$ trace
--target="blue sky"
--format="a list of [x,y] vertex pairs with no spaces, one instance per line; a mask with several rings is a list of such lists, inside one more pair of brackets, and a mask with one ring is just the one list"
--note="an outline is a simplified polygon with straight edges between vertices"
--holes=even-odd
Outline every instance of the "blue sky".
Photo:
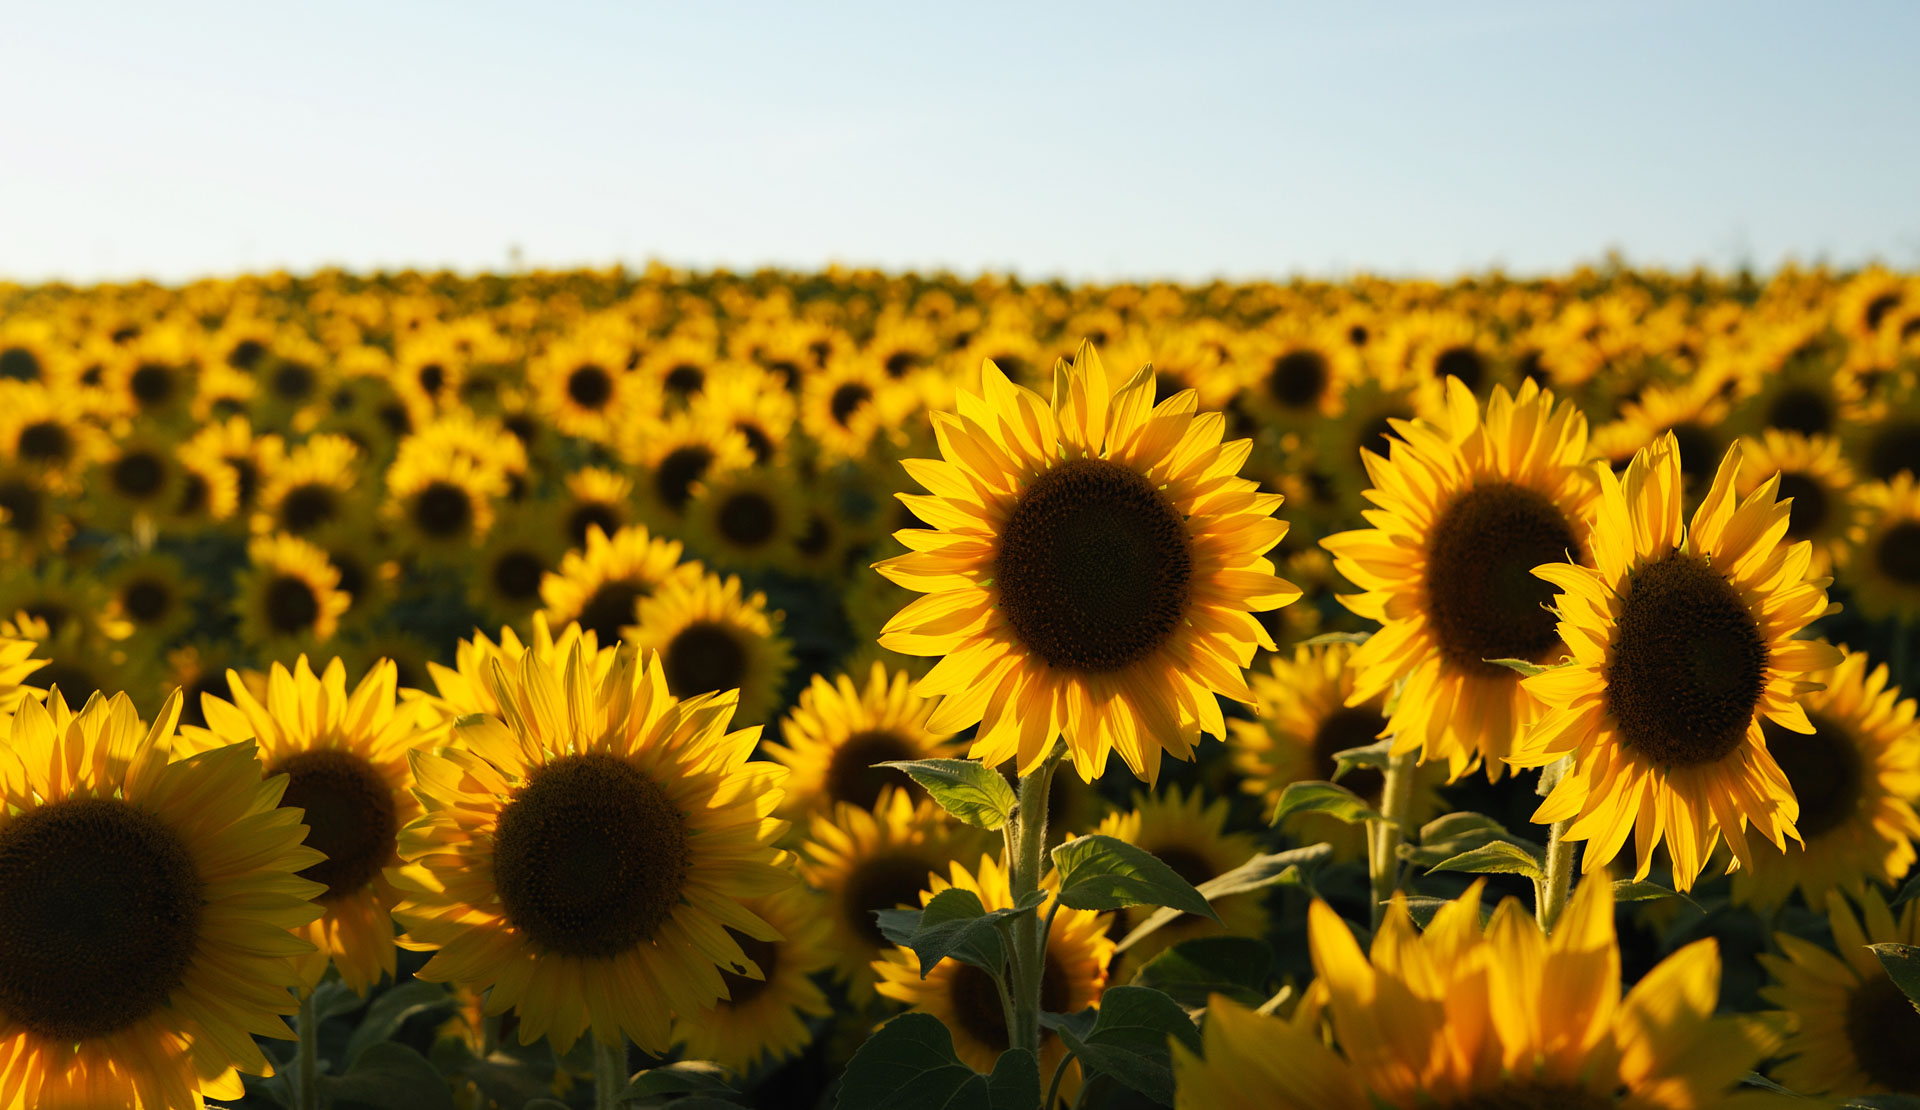
[[1629,3],[908,5],[333,3],[327,5],[66,3],[14,7],[0,48],[0,278],[180,278],[274,267],[503,267],[516,246],[528,264],[875,265],[1097,278],[1321,275],[1559,269],[1618,248],[1634,263],[1774,266],[1787,258],[1920,266],[1920,83],[1911,78],[1920,4]]

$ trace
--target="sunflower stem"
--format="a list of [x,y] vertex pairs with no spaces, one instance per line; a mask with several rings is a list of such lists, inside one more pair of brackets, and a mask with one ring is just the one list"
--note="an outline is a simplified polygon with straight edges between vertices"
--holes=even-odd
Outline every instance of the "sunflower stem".
[[309,989],[302,995],[297,1020],[298,1043],[295,1070],[295,1110],[319,1110],[321,1104],[318,1095],[318,1036],[315,999],[315,992]]
[[1385,771],[1379,811],[1383,819],[1368,822],[1369,864],[1372,898],[1371,923],[1376,930],[1382,921],[1386,907],[1398,886],[1400,871],[1398,848],[1404,838],[1415,772],[1416,751],[1391,756]]
[[[1016,850],[1010,864],[1010,889],[1015,903],[1039,889],[1046,836],[1048,796],[1052,776],[1065,748],[1058,744],[1032,773],[1020,778],[1018,804],[1013,820],[1018,823],[1012,838]],[[1011,1046],[1027,1048],[1038,1056],[1045,944],[1037,913],[1019,916],[1013,923],[1014,950],[1011,967],[1014,1018],[1010,1039]]]
[[617,1110],[620,1098],[628,1083],[626,1042],[623,1034],[610,1041],[601,1040],[596,1034],[594,1041],[594,1103],[596,1110]]
[[[1576,842],[1567,837],[1571,819],[1550,823],[1543,878],[1536,885],[1536,918],[1543,931],[1549,932],[1563,909],[1571,893]],[[1537,792],[1542,796],[1549,795],[1570,767],[1571,756],[1544,767]]]
[[1073,1059],[1072,1053],[1063,1053],[1061,1058],[1052,1076],[1046,1093],[1041,1106],[1041,1110],[1052,1110],[1057,1104],[1058,1095],[1068,1066]]

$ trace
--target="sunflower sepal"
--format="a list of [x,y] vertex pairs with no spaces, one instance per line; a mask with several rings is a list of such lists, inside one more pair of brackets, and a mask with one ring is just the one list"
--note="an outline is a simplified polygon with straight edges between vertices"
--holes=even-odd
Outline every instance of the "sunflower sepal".
[[1868,945],[1886,970],[1889,976],[1911,1002],[1920,1010],[1920,946],[1890,942],[1883,942]]
[[1104,911],[1139,905],[1165,907],[1198,914],[1218,923],[1219,916],[1202,893],[1161,860],[1142,849],[1112,836],[1093,834],[1067,840],[1053,849],[1051,858],[1059,874],[1058,902],[1072,909]]
[[887,761],[873,765],[903,771],[923,788],[945,811],[966,824],[990,831],[1002,828],[1013,817],[1018,797],[1002,775],[978,761],[953,759],[927,759],[906,761]]
[[1084,1067],[1104,1075],[1164,1105],[1174,1105],[1175,1089],[1171,1059],[1171,1041],[1177,1039],[1194,1053],[1200,1051],[1200,1034],[1186,1010],[1170,996],[1158,990],[1137,986],[1110,987],[1103,996],[1094,1023],[1084,1038],[1063,1023],[1055,1031]]
[[1284,790],[1268,824],[1277,825],[1296,814],[1309,813],[1322,814],[1348,824],[1361,824],[1368,821],[1384,820],[1381,814],[1347,788],[1334,782],[1318,781],[1305,781],[1289,784]]
[[1033,891],[1019,899],[1015,906],[987,912],[976,892],[953,886],[935,895],[922,910],[889,910],[875,911],[880,930],[890,942],[913,951],[918,958],[923,981],[942,959],[951,958],[999,976],[1005,967],[1009,950],[1007,932],[1014,918],[1035,913],[1046,897],[1045,892]]

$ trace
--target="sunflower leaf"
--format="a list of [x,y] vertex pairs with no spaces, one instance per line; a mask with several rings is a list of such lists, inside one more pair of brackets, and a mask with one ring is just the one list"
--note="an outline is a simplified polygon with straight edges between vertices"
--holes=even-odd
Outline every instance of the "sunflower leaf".
[[379,995],[368,1008],[366,1014],[347,1042],[346,1058],[351,1064],[371,1045],[391,1040],[409,1018],[442,1009],[451,1010],[455,1000],[444,985],[414,978]]
[[1304,813],[1323,814],[1348,824],[1384,819],[1363,800],[1346,788],[1331,782],[1306,781],[1289,784],[1283,792],[1270,824],[1277,825],[1289,817]]
[[1890,909],[1898,909],[1908,902],[1920,897],[1920,873],[1916,873],[1908,878],[1888,904]]
[[[1318,864],[1331,856],[1332,846],[1322,843],[1277,853],[1257,854],[1241,865],[1199,885],[1196,889],[1211,901],[1234,895],[1286,884],[1307,885],[1301,869]],[[1156,910],[1124,937],[1116,947],[1122,952],[1180,916],[1180,910],[1163,908]]]
[[1877,943],[1869,946],[1885,968],[1893,981],[1920,1011],[1920,946],[1897,943]]
[[949,813],[966,824],[991,831],[1003,827],[1017,808],[1017,796],[1001,774],[976,761],[951,759],[924,760],[883,762],[875,765],[903,771],[922,787]]
[[1544,856],[1534,854],[1519,846],[1504,840],[1494,840],[1434,864],[1430,869],[1434,871],[1454,871],[1483,874],[1505,873],[1523,875],[1533,880],[1543,877]]
[[668,1064],[646,1070],[634,1075],[627,1086],[617,1097],[621,1105],[656,1102],[682,1095],[731,1095],[736,1091],[727,1080],[725,1071],[716,1064],[708,1061],[689,1060]]
[[445,1079],[427,1059],[411,1048],[391,1042],[381,1042],[366,1048],[345,1075],[319,1076],[319,1084],[329,1101],[345,1100],[390,1110],[455,1110],[455,1104]]
[[1026,1110],[1039,1105],[1042,1097],[1040,1086],[1039,1062],[1031,1051],[1021,1048],[1007,1050],[1001,1054],[987,1080],[988,1094],[992,1110]]
[[1044,892],[1032,892],[1015,906],[987,912],[975,892],[951,887],[934,896],[923,910],[888,910],[875,913],[884,936],[893,943],[911,949],[919,959],[923,980],[941,959],[951,958],[998,975],[1006,961],[1005,939],[1002,932],[1018,916],[1034,913],[1045,898]]
[[856,1050],[845,1071],[835,1105],[836,1110],[994,1110],[988,1077],[977,1074],[956,1056],[951,1033],[942,1022],[928,1014],[908,1013],[885,1023]]
[[1267,996],[1266,983],[1272,962],[1272,950],[1266,942],[1250,937],[1218,936],[1196,938],[1174,945],[1143,965],[1133,978],[1131,985],[1159,990],[1190,1011],[1206,1008],[1210,995],[1221,994],[1250,1007],[1260,1004]]
[[1497,841],[1513,844],[1540,859],[1544,859],[1544,848],[1534,842],[1511,833],[1497,821],[1483,814],[1472,812],[1446,814],[1421,828],[1418,844],[1401,844],[1397,850],[1398,857],[1421,867],[1430,869],[1447,860]]
[[1658,882],[1647,880],[1616,880],[1614,884],[1614,897],[1616,902],[1650,901],[1665,898],[1677,898],[1696,909],[1706,912],[1691,896]]
[[1391,759],[1393,739],[1387,738],[1365,746],[1346,749],[1333,754],[1337,765],[1333,775],[1336,781],[1350,772],[1353,768],[1360,767],[1383,769],[1387,767]]
[[[1418,928],[1425,929],[1439,910],[1453,903],[1454,899],[1444,898],[1427,895],[1410,895],[1403,895],[1410,916]],[[1492,908],[1483,901],[1480,910],[1480,917],[1483,928],[1491,919]],[[1348,922],[1349,927],[1354,929],[1357,940],[1360,931],[1352,922]],[[1390,901],[1382,904],[1391,905]]]
[[1527,660],[1516,658],[1495,658],[1482,660],[1486,663],[1507,668],[1529,677],[1554,669],[1554,667],[1537,664]]
[[1085,1068],[1107,1076],[1164,1105],[1174,1104],[1170,1041],[1176,1037],[1196,1052],[1200,1049],[1200,1033],[1181,1005],[1162,991],[1136,986],[1112,987],[1103,994],[1095,1023],[1084,1039],[1063,1026],[1057,1033]]
[[1349,644],[1357,645],[1366,643],[1372,636],[1372,631],[1363,631],[1359,632],[1332,632],[1324,633],[1296,642],[1295,647],[1306,647],[1326,645]]
[[1052,858],[1061,878],[1057,898],[1066,907],[1087,910],[1109,910],[1138,905],[1169,907],[1220,921],[1204,895],[1165,863],[1139,847],[1110,836],[1095,834],[1068,840],[1053,849]]

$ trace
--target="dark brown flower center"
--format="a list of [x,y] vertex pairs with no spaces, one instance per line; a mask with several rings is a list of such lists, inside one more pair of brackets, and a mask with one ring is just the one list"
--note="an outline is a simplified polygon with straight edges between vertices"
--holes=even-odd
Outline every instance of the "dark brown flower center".
[[1681,768],[1714,762],[1735,751],[1744,740],[1765,685],[1768,651],[1755,620],[1730,582],[1699,557],[1675,551],[1630,573],[1622,609],[1614,630],[1613,657],[1606,674],[1608,707],[1626,744],[1657,765]]
[[1427,599],[1429,616],[1444,659],[1456,669],[1491,677],[1510,672],[1485,660],[1507,658],[1537,660],[1559,644],[1556,615],[1546,607],[1554,595],[1554,587],[1532,573],[1535,567],[1579,557],[1579,546],[1567,516],[1547,496],[1527,487],[1502,482],[1479,485],[1460,494],[1436,521],[1428,541]]
[[0,379],[27,381],[39,381],[41,374],[40,361],[33,351],[23,347],[11,346],[0,350]]
[[894,732],[883,730],[870,730],[853,733],[834,751],[825,776],[826,791],[832,800],[870,808],[887,785],[906,787],[917,794],[925,793],[910,778],[897,770],[873,765],[884,762],[913,760],[920,756],[918,749]]
[[297,362],[286,362],[277,367],[270,379],[271,388],[276,395],[285,401],[302,401],[313,393],[317,384],[316,376],[310,368]]
[[468,493],[458,485],[444,481],[436,481],[427,485],[415,496],[413,517],[417,526],[429,537],[443,540],[465,535],[471,530],[474,520],[474,506]]
[[1853,990],[1846,1006],[1845,1031],[1859,1066],[1875,1084],[1898,1093],[1920,1095],[1920,1056],[1914,1049],[1920,1042],[1920,1013],[1886,974],[1877,974]]
[[303,578],[292,575],[281,575],[272,579],[265,590],[264,610],[268,625],[278,634],[292,635],[311,631],[319,615],[319,601],[312,586]]
[[574,403],[586,409],[599,411],[611,399],[613,380],[606,370],[595,364],[584,364],[577,367],[569,374],[566,384],[568,395]]
[[19,456],[32,462],[57,464],[66,462],[71,458],[73,450],[72,438],[64,425],[57,421],[47,420],[29,424],[20,432],[17,442]]
[[1485,383],[1487,375],[1487,365],[1485,357],[1473,346],[1453,346],[1442,351],[1435,360],[1434,375],[1444,381],[1448,377],[1456,377],[1471,391],[1478,392]]
[[942,866],[942,861],[902,848],[897,853],[879,854],[857,862],[851,870],[842,894],[842,909],[846,919],[869,945],[878,948],[888,945],[874,915],[877,911],[919,905],[919,893],[930,885],[930,874]]
[[204,887],[189,852],[177,833],[150,813],[115,799],[72,798],[23,813],[0,830],[0,1014],[43,1037],[64,1044],[105,1036],[130,1026],[162,1006],[182,983],[198,946]]
[[174,594],[167,583],[157,578],[138,578],[127,583],[121,593],[122,604],[128,616],[138,624],[152,624],[165,618],[173,609]]
[[1302,409],[1318,404],[1331,382],[1331,368],[1324,354],[1311,348],[1295,348],[1273,359],[1266,381],[1268,392],[1275,402],[1287,409]]
[[281,806],[302,808],[308,831],[305,843],[329,858],[300,872],[303,877],[329,887],[321,900],[335,900],[359,892],[387,866],[397,861],[396,838],[399,824],[391,788],[376,768],[361,755],[340,749],[316,749],[292,755],[269,768],[269,774],[288,773],[289,781]]
[[[997,1052],[1005,1052],[1009,1045],[1009,1035],[997,985],[989,972],[969,964],[956,964],[950,984],[950,999],[957,1026],[974,1042],[985,1045]],[[1070,982],[1067,972],[1050,951],[1046,956],[1041,985],[1041,1007],[1044,1012],[1065,1013],[1072,1003]],[[1054,1035],[1049,1031],[1042,1031],[1042,1041]]]
[[726,625],[707,621],[699,621],[686,626],[670,640],[662,654],[662,662],[669,691],[676,697],[687,697],[717,691],[738,689],[747,675],[748,655],[737,631]]
[[838,387],[831,396],[829,404],[830,413],[835,422],[844,427],[856,412],[870,401],[872,397],[871,389],[863,383],[849,382]]
[[676,512],[683,510],[691,497],[691,486],[705,476],[714,459],[713,450],[703,445],[689,445],[674,449],[661,462],[654,475],[655,491],[662,502]]
[[622,639],[622,629],[634,623],[636,602],[652,592],[644,583],[631,580],[609,580],[601,584],[583,605],[577,619],[583,630],[595,633],[600,646],[606,647]]
[[672,368],[664,378],[663,385],[666,392],[682,398],[697,392],[703,387],[705,380],[705,372],[701,367],[691,364],[680,364]]
[[494,587],[502,597],[515,602],[529,602],[537,598],[540,584],[547,570],[545,560],[536,552],[525,550],[506,550],[494,561],[492,574]]
[[[1331,781],[1338,768],[1337,753],[1375,744],[1386,725],[1386,719],[1376,704],[1349,707],[1342,706],[1327,715],[1320,723],[1313,738],[1314,774],[1320,780]],[[1371,802],[1377,801],[1384,782],[1382,772],[1372,767],[1354,767],[1340,779],[1340,784],[1356,795]]]
[[1761,724],[1769,750],[1784,773],[1801,809],[1796,826],[1803,837],[1810,839],[1844,825],[1857,811],[1862,795],[1864,769],[1859,748],[1841,723],[1819,712],[1807,714],[1816,731],[1811,736],[1792,731],[1766,719]]
[[624,524],[624,516],[616,506],[605,502],[585,502],[574,508],[568,518],[567,530],[571,547],[584,548],[590,528],[598,526],[606,536],[610,537]]
[[1868,469],[1874,479],[1887,482],[1902,472],[1908,472],[1920,477],[1920,418],[1890,419],[1871,432],[1867,452]]
[[282,526],[285,530],[296,535],[304,535],[335,518],[338,510],[336,493],[329,487],[315,482],[291,488],[282,499],[279,514]]
[[129,388],[136,401],[145,409],[163,405],[173,398],[176,391],[176,373],[172,367],[148,362],[137,367],[129,380]]
[[766,495],[756,490],[745,490],[728,495],[716,513],[716,524],[719,532],[728,542],[748,549],[757,548],[769,541],[777,531],[778,517],[775,506]]
[[1809,435],[1825,433],[1831,429],[1835,415],[1828,395],[1819,390],[1802,386],[1784,388],[1774,398],[1767,409],[1764,418],[1767,426]]
[[741,948],[744,955],[756,964],[764,977],[757,979],[722,968],[720,973],[727,990],[726,997],[718,1005],[739,1007],[748,1004],[763,994],[776,974],[780,953],[778,943],[753,938],[729,928],[729,934]]
[[38,525],[46,519],[44,495],[38,488],[25,481],[0,482],[0,507],[6,510],[6,526],[16,532],[29,535],[38,531]]
[[1825,488],[1810,476],[1795,472],[1781,472],[1777,496],[1781,499],[1790,498],[1788,536],[1795,540],[1805,539],[1817,532],[1826,521],[1830,508],[1830,498]]
[[1876,547],[1875,556],[1880,569],[1886,576],[1906,586],[1920,585],[1920,521],[1907,520],[1894,525],[1882,534]]
[[1491,1090],[1476,1092],[1460,1100],[1443,1104],[1445,1110],[1611,1110],[1616,1101],[1607,1095],[1578,1086],[1522,1081],[1509,1081]]
[[1163,495],[1134,470],[1105,460],[1083,459],[1058,465],[1032,481],[1007,519],[995,568],[1001,610],[1023,644],[1050,665],[1100,673],[1120,670],[1154,653],[1179,629],[1187,614],[1193,570],[1191,546],[1184,520]]
[[113,463],[110,469],[110,481],[117,492],[131,499],[142,500],[153,496],[161,487],[165,478],[165,464],[155,453],[144,450],[135,450],[123,455]]
[[588,958],[611,958],[649,939],[679,906],[691,859],[686,819],[661,787],[624,760],[599,753],[565,756],[537,770],[499,816],[494,839],[493,877],[510,924],[537,943],[559,954]]

